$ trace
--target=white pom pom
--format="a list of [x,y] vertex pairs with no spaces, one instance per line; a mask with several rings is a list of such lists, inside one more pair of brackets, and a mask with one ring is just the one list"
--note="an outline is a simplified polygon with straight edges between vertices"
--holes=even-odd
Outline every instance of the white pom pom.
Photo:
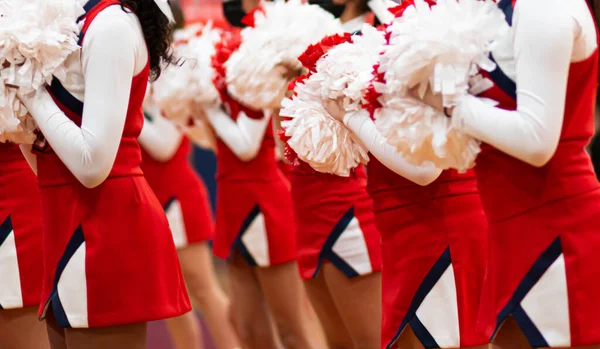
[[309,80],[304,84],[297,84],[295,91],[298,94],[291,99],[285,99],[282,103],[281,116],[290,119],[282,121],[282,126],[285,130],[285,135],[290,138],[287,143],[297,154],[298,158],[307,163],[317,171],[346,177],[350,175],[350,171],[362,163],[368,163],[368,153],[353,137],[352,133],[340,122],[332,118],[323,106],[319,82]]
[[65,0],[5,0],[0,5],[0,65],[1,69],[0,78],[3,82],[0,86],[3,90],[0,94],[0,108],[4,111],[0,117],[0,133],[16,132],[15,136],[6,135],[2,138],[29,142],[34,139],[33,135],[26,136],[22,133],[33,132],[31,119],[25,118],[24,108],[19,101],[14,98],[14,91],[7,90],[7,85],[14,86],[9,88],[18,88],[21,94],[28,94],[51,82],[53,75],[62,79],[66,78],[66,70],[63,65],[68,56],[79,49],[77,42],[77,36],[79,29],[76,23],[77,18],[84,13],[81,1]]
[[211,64],[211,59],[215,52],[215,44],[221,39],[221,31],[212,27],[210,22],[205,26],[187,30],[183,33],[178,33],[178,38],[185,41],[176,46],[175,55],[183,60],[181,64],[169,66],[153,85],[153,98],[167,118],[185,124],[187,119],[194,114],[199,107],[211,106],[219,103],[219,94],[213,83],[214,71]]
[[472,167],[479,150],[479,142],[451,126],[451,122],[446,116],[415,100],[410,95],[409,90],[416,89],[422,98],[429,88],[436,94],[441,94],[442,102],[445,107],[452,107],[467,93],[469,78],[477,73],[478,69],[491,70],[496,66],[489,58],[489,54],[494,45],[510,32],[502,12],[493,0],[438,0],[436,5],[431,7],[422,0],[415,0],[415,5],[408,8],[402,17],[396,19],[387,29],[391,33],[389,43],[381,56],[379,72],[384,73],[386,84],[375,87],[382,95],[384,110],[375,114],[383,119],[376,122],[381,132],[389,135],[388,142],[396,147],[412,164],[421,165],[426,162],[432,162],[439,168],[455,168],[462,171]]
[[316,5],[305,4],[298,0],[292,0],[285,2],[279,1],[262,3],[263,12],[256,10],[254,20],[256,26],[245,28],[242,32],[242,42],[238,50],[234,52],[226,63],[228,92],[235,98],[244,104],[256,110],[278,108],[287,88],[288,79],[283,75],[290,71],[300,71],[302,66],[298,58],[310,44],[314,44],[324,37],[342,31],[340,23],[332,15]]

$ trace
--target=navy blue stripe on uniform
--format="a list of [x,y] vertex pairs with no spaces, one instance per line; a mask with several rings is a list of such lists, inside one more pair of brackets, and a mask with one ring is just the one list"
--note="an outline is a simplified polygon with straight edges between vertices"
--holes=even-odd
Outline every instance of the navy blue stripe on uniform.
[[[449,246],[442,254],[425,277],[414,296],[410,306],[396,334],[390,342],[386,346],[387,349],[391,349],[394,343],[397,341],[405,327],[410,323],[412,328],[412,321],[416,316],[416,312],[428,294],[439,280],[443,274],[452,263]],[[413,327],[413,331],[422,344],[429,339],[425,336],[419,337]]]
[[7,216],[7,217],[2,223],[0,226],[0,246],[2,245],[11,233],[13,229],[12,221],[10,216]]
[[513,317],[517,323],[523,333],[526,336],[532,347],[537,348],[544,348],[549,347],[547,342],[541,333],[537,328],[533,322],[521,306],[519,305],[514,309],[512,313]]
[[319,257],[319,261],[313,274],[313,278],[316,278],[320,270],[324,260],[328,260],[337,268],[341,271],[349,278],[359,276],[359,273],[333,251],[333,246],[335,243],[348,227],[350,223],[355,217],[354,207],[352,206],[338,221],[330,233],[322,248]]
[[415,315],[411,321],[410,320],[410,325],[415,335],[420,341],[424,348],[429,349],[436,349],[440,347],[428,330],[425,327],[417,316]]
[[[97,5],[102,1],[100,0],[89,0],[84,6],[84,11],[86,12],[77,19],[77,23],[84,19],[87,14]],[[79,35],[78,41],[78,45],[82,46],[81,45],[83,41],[85,34],[82,30]]]
[[75,231],[67,244],[65,250],[56,267],[53,290],[49,298],[46,303],[46,307],[49,303],[52,307],[54,317],[61,328],[69,328],[71,327],[61,302],[57,287],[61,276],[68,263],[78,249],[85,241],[83,231],[80,225]]
[[501,9],[505,16],[505,19],[510,26],[512,26],[512,22],[514,9],[512,5],[512,0],[502,0],[498,2],[498,7]]
[[[496,327],[490,339],[494,338],[503,322],[507,319],[508,316],[515,313],[520,307],[520,303],[548,269],[558,258],[562,252],[560,237],[557,237],[543,253],[533,265],[529,271],[525,276],[516,289],[511,298],[497,316]],[[540,339],[533,335],[528,339],[533,346],[533,341],[537,341]],[[523,320],[523,324],[527,327],[526,320]]]
[[233,248],[237,248],[242,255],[246,260],[249,265],[254,267],[258,265],[243,242],[242,239],[243,234],[245,233],[252,223],[258,216],[261,212],[260,208],[257,203],[250,211],[238,232],[236,240],[234,241]]
[[83,112],[84,104],[65,89],[61,82],[54,76],[49,89],[52,95],[62,104],[71,111],[80,116],[82,116]]
[[163,207],[164,211],[167,212],[170,208],[172,204],[176,201],[176,197],[171,197],[166,203]]

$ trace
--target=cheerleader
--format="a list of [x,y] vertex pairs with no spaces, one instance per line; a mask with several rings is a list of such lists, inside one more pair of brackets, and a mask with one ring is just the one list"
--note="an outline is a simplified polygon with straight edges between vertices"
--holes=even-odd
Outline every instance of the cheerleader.
[[0,207],[0,347],[8,349],[42,349],[49,348],[48,338],[44,325],[37,320],[37,308],[40,299],[42,274],[42,228],[39,191],[37,187],[35,175],[29,167],[17,145],[6,143],[0,143]]
[[[497,63],[496,69],[481,78],[491,87],[479,96],[493,99],[499,103],[497,107],[489,106],[478,97],[466,95],[453,110],[446,110],[454,125],[487,144],[478,158],[476,170],[481,197],[489,222],[490,256],[480,320],[483,330],[500,348],[600,346],[600,300],[597,295],[597,276],[600,272],[596,251],[600,248],[598,221],[600,214],[600,185],[593,172],[591,161],[584,149],[593,133],[594,109],[598,77],[598,56],[596,27],[586,1],[534,0],[503,0],[498,3],[513,31],[491,54]],[[425,99],[433,106],[439,105],[436,97],[430,95]]]
[[178,316],[188,312],[191,308],[167,219],[158,201],[145,180],[140,167],[141,155],[137,140],[143,125],[142,104],[149,76],[159,77],[161,61],[170,60],[169,47],[171,13],[166,1],[136,0],[91,0],[84,3],[86,12],[81,18],[81,51],[70,56],[66,65],[72,78],[64,81],[54,80],[48,90],[40,90],[30,97],[20,96],[48,142],[45,148],[39,141],[36,153],[23,149],[32,168],[37,171],[42,206],[44,269],[39,317],[46,320],[52,348],[146,348],[146,322]]
[[[292,199],[296,221],[298,264],[307,292],[320,320],[331,348],[376,348],[380,347],[381,289],[381,238],[375,226],[372,209],[372,202],[366,191],[367,179],[365,167],[361,165],[347,177],[316,172],[307,163],[301,162],[291,170]],[[366,1],[348,1],[340,17],[344,30],[351,33],[359,31],[365,22],[367,11]]]
[[387,143],[372,121],[369,111],[374,111],[374,107],[364,103],[362,112],[346,114],[341,100],[327,100],[324,104],[329,114],[344,124],[370,152],[367,189],[372,199],[375,224],[382,236],[382,325],[381,348],[448,348],[487,347],[488,339],[476,331],[476,325],[484,273],[486,238],[486,220],[481,205],[473,172],[462,174],[452,171],[442,171],[432,166],[415,167],[407,163],[397,151]]

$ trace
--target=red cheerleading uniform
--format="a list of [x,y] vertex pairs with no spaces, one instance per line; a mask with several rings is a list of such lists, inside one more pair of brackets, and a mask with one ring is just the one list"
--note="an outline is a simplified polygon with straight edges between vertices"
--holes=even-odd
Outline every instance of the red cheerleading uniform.
[[[485,284],[480,326],[492,338],[505,319],[511,314],[533,347],[561,346],[586,346],[600,343],[600,302],[596,275],[600,274],[600,268],[596,252],[600,246],[598,220],[600,216],[600,185],[594,173],[592,164],[584,149],[594,132],[593,124],[598,72],[598,49],[590,57],[582,61],[571,64],[569,68],[563,127],[556,152],[549,162],[540,168],[532,166],[485,144],[477,161],[476,172],[483,205],[489,221],[490,257],[489,271]],[[499,107],[506,110],[516,110],[516,84],[498,67],[493,72],[483,74],[496,84],[481,95],[499,101]],[[511,24],[515,1],[505,0],[499,2],[499,7],[505,12],[507,20]]]
[[[143,125],[142,105],[149,76],[149,65],[132,80],[131,93],[121,142],[110,174],[102,184],[92,189],[84,188],[51,149],[38,154],[37,161],[44,230],[44,267],[42,298],[39,314],[42,319],[50,306],[60,327],[88,328],[137,323],[177,316],[192,310],[166,217],[159,202],[144,178],[140,165],[142,158],[137,140]],[[77,125],[81,124],[83,104],[72,95],[55,78],[49,90],[60,109]],[[97,14],[110,6],[120,6],[120,0],[92,0],[86,4],[87,13],[80,20],[85,20],[81,33],[81,40]]]
[[406,326],[410,325],[413,331],[425,348],[449,348],[466,347],[487,344],[487,337],[475,331],[482,283],[484,277],[486,253],[486,219],[482,209],[473,172],[459,174],[454,171],[444,171],[436,181],[425,187],[413,183],[388,169],[372,156],[368,166],[369,173],[368,190],[372,198],[376,225],[381,234],[383,263],[382,276],[382,348],[392,348]]
[[367,180],[365,167],[361,165],[351,173],[350,178],[316,172],[307,164],[300,161],[299,165],[294,167],[291,173],[292,198],[296,220],[298,262],[302,279],[310,279],[316,277],[323,262],[330,262],[348,277],[353,277],[381,271],[381,237],[375,226],[372,209],[372,202],[366,191]]
[[146,179],[166,212],[175,244],[177,248],[183,248],[191,244],[211,240],[214,235],[214,223],[207,191],[204,183],[189,163],[189,155],[192,147],[189,139],[184,137],[175,155],[169,160],[165,162],[157,161],[142,149],[142,162],[141,167]]
[[289,183],[278,166],[275,154],[275,142],[272,128],[268,126],[259,151],[255,158],[247,162],[240,160],[221,140],[217,138],[217,204],[216,235],[214,240],[213,251],[217,257],[228,259],[233,249],[237,248],[252,266],[266,267],[285,263],[296,260],[294,220]]
[[36,177],[23,156],[18,145],[6,143],[0,143],[0,190],[0,309],[22,308],[39,305],[40,299],[43,261],[42,256],[42,222],[39,191],[36,184]]

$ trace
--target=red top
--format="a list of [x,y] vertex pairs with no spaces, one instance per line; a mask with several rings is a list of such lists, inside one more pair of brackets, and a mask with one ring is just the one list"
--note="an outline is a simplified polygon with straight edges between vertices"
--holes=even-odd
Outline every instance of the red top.
[[424,201],[457,195],[468,194],[477,194],[477,188],[475,174],[471,170],[461,174],[454,170],[445,170],[441,174],[434,182],[427,186],[421,186],[397,174],[386,167],[380,162],[375,157],[371,156],[368,166],[368,182],[367,189],[369,193],[374,199],[374,211],[378,212]]
[[[598,64],[598,50],[586,60],[571,64],[569,71],[563,127],[556,153],[546,165],[538,168],[521,161],[488,145],[484,145],[477,161],[476,172],[483,205],[490,221],[495,221],[512,216],[560,199],[595,189],[600,187],[594,172],[591,160],[585,149],[594,132],[594,112],[597,88]],[[491,89],[485,92],[480,96],[494,99],[499,102],[499,107],[508,110],[516,110],[515,91],[509,90],[505,85],[497,84]],[[498,74],[491,73],[492,81]]]
[[[115,161],[108,178],[132,175],[142,175],[140,164],[142,159],[140,148],[137,142],[137,138],[140,134],[144,121],[142,106],[149,76],[150,65],[148,59],[148,64],[137,76],[133,77],[128,108],[122,137]],[[40,186],[44,186],[75,183],[78,181],[52,150],[39,154],[37,158],[38,174],[38,182]],[[81,123],[83,104],[72,96],[57,95],[54,88],[55,81],[49,90],[54,100],[62,111],[80,127]],[[112,5],[121,5],[120,0],[102,0],[82,18],[86,21],[81,31],[83,36],[96,16],[103,10]]]

